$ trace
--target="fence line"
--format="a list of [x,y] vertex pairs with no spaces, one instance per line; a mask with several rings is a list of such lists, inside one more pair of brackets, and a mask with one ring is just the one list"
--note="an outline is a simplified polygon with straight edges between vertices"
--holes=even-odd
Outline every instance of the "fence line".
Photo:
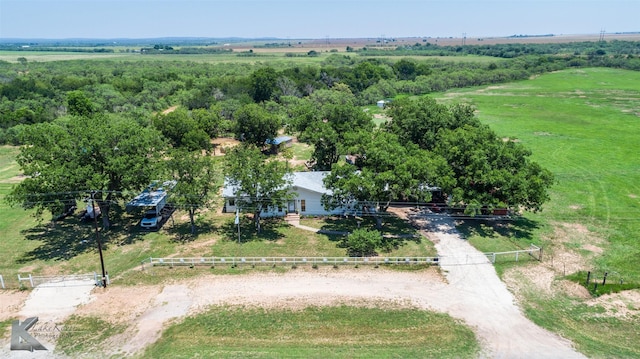
[[[189,267],[222,265],[239,266],[247,265],[254,266],[265,266],[288,265],[292,266],[303,265],[310,265],[314,266],[321,265],[372,265],[376,266],[393,264],[400,265],[441,265],[442,256],[434,257],[191,257],[169,258],[157,258],[151,257],[141,262],[141,266],[143,271],[146,263],[151,266],[191,266]],[[68,286],[85,285],[77,282],[92,280],[97,287],[102,285],[102,277],[95,272],[90,274],[54,276],[34,276],[30,274],[26,276],[17,275],[19,285],[27,281],[32,288],[44,283],[51,286]],[[527,255],[541,262],[542,258],[542,248],[531,244],[529,249],[503,252],[490,252],[479,255],[494,264],[501,257],[511,257],[517,262],[521,260],[522,255]],[[445,257],[449,265],[464,264],[472,264],[476,263],[473,259],[479,259],[479,256],[466,255],[462,256]],[[0,288],[6,289],[4,278],[0,274]],[[107,284],[111,284],[107,274],[106,278]],[[457,260],[453,262],[449,260],[453,258]]]
[[[537,246],[533,244],[530,244],[530,248],[528,249],[512,251],[502,252],[495,252],[483,253],[494,265],[496,263],[497,257],[510,256],[515,258],[515,262],[518,262],[522,254],[528,255],[538,261],[541,261],[542,257],[542,248]],[[537,256],[535,255],[537,252]]]
[[[409,265],[423,264],[430,265],[440,265],[441,256],[434,257],[181,257],[159,258],[150,257],[140,263],[143,270],[146,263],[152,266],[187,266],[191,267],[223,265],[238,266],[248,265],[252,266],[301,265],[382,265],[386,264]],[[499,257],[513,257],[517,263],[524,253],[537,260],[541,259],[542,249],[532,244],[529,249],[504,252],[491,252],[481,254],[470,259],[470,255],[465,255],[463,259],[455,260],[451,264],[474,264],[473,258],[482,259],[481,263],[488,259],[492,263],[496,263]],[[457,259],[459,257],[447,257]]]
[[205,257],[155,258],[151,257],[141,263],[143,271],[145,263],[155,266],[207,266],[224,265],[239,266],[248,265],[253,266],[300,265],[378,265],[387,264],[410,265],[424,264],[429,265],[438,265],[440,257],[387,257],[383,258],[377,257]]
[[[54,276],[34,276],[30,274],[24,277],[20,274],[17,275],[19,284],[23,282],[28,282],[31,288],[35,288],[39,285],[44,284],[48,286],[75,286],[86,285],[86,283],[82,283],[80,282],[92,281],[97,286],[102,286],[102,277],[95,272],[88,274]],[[107,284],[110,283],[108,274],[106,277]]]

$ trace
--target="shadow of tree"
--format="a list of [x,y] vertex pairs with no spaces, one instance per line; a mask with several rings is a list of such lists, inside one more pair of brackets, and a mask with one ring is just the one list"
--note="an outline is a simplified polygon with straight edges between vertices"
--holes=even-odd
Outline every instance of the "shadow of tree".
[[24,253],[18,260],[19,263],[25,263],[35,260],[68,260],[85,253],[98,251],[96,239],[99,238],[103,250],[108,250],[110,245],[121,246],[131,244],[143,239],[146,231],[139,227],[139,221],[133,217],[118,215],[111,217],[112,222],[109,231],[102,230],[102,222],[98,220],[98,233],[96,237],[95,225],[93,221],[82,221],[76,217],[69,217],[60,221],[43,223],[22,231],[27,241],[41,241],[40,245],[32,250]]
[[[376,220],[372,217],[327,217],[322,220],[325,224],[321,226],[320,230],[331,233],[332,232],[336,232],[349,233],[356,229],[361,228],[375,230],[376,228]],[[384,235],[399,236],[409,236],[417,233],[414,227],[413,227],[404,220],[396,216],[395,214],[387,213],[382,217],[382,228],[380,232]]]
[[229,240],[237,240],[241,243],[245,243],[255,241],[276,241],[285,237],[286,236],[277,229],[289,226],[280,218],[267,218],[261,219],[261,232],[257,233],[252,220],[247,218],[241,218],[240,233],[239,240],[238,237],[238,227],[234,222],[234,218],[224,223],[217,231],[220,235]]
[[[382,229],[379,231],[382,236],[379,245],[371,255],[378,255],[378,252],[388,253],[405,245],[409,242],[421,243],[421,236],[417,235],[416,229],[408,222],[391,213],[387,213],[383,218]],[[340,248],[348,248],[348,234],[357,229],[376,230],[376,220],[372,217],[355,218],[353,217],[328,217],[323,220],[326,224],[321,227],[322,232],[332,241],[338,242],[337,246]],[[341,232],[346,234],[337,234]]]
[[165,222],[165,228],[172,238],[170,240],[183,243],[191,242],[198,239],[201,234],[215,232],[217,229],[213,221],[202,219],[204,220],[197,220],[195,226],[195,233],[191,234],[191,223],[188,221],[170,225],[169,227]]
[[[19,263],[24,263],[35,260],[67,260],[81,254],[95,250],[97,251],[95,229],[92,223],[84,223],[77,221],[68,221],[66,222],[58,222],[54,225],[48,224],[41,224],[29,229],[22,231],[27,240],[36,241],[41,241],[42,244],[30,251],[24,253],[18,260]],[[105,250],[105,244],[107,240],[100,235],[101,243]]]
[[533,234],[535,230],[539,228],[539,223],[524,217],[519,217],[512,220],[502,221],[483,219],[476,219],[472,218],[459,220],[458,230],[466,238],[475,235],[485,237],[491,237],[498,235],[506,238],[515,244],[520,246],[518,242],[525,241],[529,243],[534,239]]

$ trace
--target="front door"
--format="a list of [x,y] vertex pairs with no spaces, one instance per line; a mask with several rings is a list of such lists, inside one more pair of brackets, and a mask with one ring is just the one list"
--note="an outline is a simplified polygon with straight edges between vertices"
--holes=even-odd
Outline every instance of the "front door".
[[295,212],[295,201],[288,201],[288,212]]

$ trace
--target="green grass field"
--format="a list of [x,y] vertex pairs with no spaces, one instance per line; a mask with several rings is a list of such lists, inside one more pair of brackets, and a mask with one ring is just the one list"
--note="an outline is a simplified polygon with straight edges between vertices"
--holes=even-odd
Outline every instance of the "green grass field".
[[383,305],[377,308],[367,308],[347,306],[329,307],[308,307],[302,310],[266,309],[235,307],[213,307],[207,313],[185,319],[182,323],[176,324],[167,329],[160,340],[145,351],[143,357],[159,358],[164,357],[180,358],[209,357],[234,358],[423,358],[431,357],[444,358],[473,358],[479,353],[479,347],[474,334],[470,329],[447,315],[412,309],[387,308]]

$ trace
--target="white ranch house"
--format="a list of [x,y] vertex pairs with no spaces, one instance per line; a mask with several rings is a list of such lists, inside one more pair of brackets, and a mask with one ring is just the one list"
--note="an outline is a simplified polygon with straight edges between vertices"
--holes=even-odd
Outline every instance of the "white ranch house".
[[[321,202],[322,195],[332,193],[324,187],[323,180],[329,172],[325,171],[315,171],[313,172],[293,172],[292,177],[291,192],[294,192],[294,199],[282,204],[279,208],[271,208],[261,213],[261,217],[271,217],[284,216],[288,213],[297,213],[301,215],[340,215],[345,214],[345,208],[338,208],[331,211],[325,210]],[[231,186],[225,181],[222,194],[225,200],[224,211],[228,213],[235,213],[236,209],[236,195],[237,189],[233,186]]]

